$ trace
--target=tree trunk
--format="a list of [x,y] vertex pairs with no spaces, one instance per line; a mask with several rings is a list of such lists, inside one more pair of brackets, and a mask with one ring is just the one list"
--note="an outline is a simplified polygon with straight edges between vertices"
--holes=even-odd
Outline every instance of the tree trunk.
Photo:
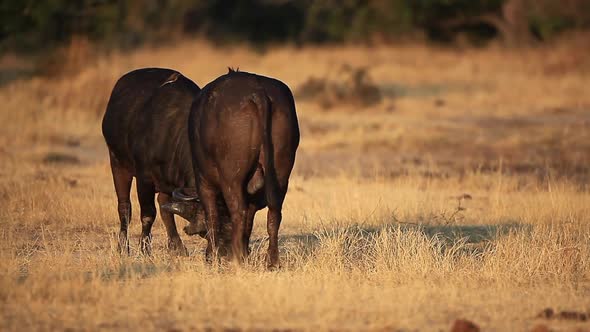
[[527,6],[533,5],[525,0],[507,0],[502,7],[502,11],[503,21],[505,22],[504,27],[496,26],[503,36],[504,40],[507,45],[512,47],[529,45],[533,43],[534,39],[529,27]]
[[439,27],[447,29],[466,24],[483,23],[492,26],[497,30],[505,45],[511,47],[526,46],[532,44],[535,40],[529,27],[528,16],[530,9],[533,4],[526,0],[506,0],[501,9],[501,13],[490,13],[472,17],[459,17],[443,22]]

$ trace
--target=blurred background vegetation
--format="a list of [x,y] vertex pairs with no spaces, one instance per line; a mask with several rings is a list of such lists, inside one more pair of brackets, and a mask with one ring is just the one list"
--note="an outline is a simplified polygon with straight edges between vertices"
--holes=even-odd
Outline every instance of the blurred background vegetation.
[[230,43],[236,41],[248,41],[261,46],[270,43],[289,42],[298,44],[351,42],[374,43],[417,39],[451,44],[459,42],[480,45],[495,40],[513,46],[546,41],[569,29],[584,29],[590,27],[590,0],[326,0],[212,0],[208,1],[184,0],[0,0],[0,51],[15,51],[21,53],[32,53],[49,50],[76,41],[85,40],[104,49],[114,48],[127,49],[144,44],[169,42],[188,35],[205,37],[217,43]]

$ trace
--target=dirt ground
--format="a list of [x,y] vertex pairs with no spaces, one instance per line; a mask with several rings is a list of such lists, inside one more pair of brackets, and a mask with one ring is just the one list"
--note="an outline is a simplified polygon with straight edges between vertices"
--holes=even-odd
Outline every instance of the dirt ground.
[[[297,48],[288,46],[273,48],[263,53],[242,46],[220,49],[201,41],[187,41],[177,45],[104,55],[89,60],[85,68],[60,76],[0,80],[0,198],[0,330],[223,330],[227,329],[268,330],[448,331],[456,319],[469,319],[486,331],[526,331],[542,323],[556,331],[590,330],[589,322],[577,316],[537,317],[545,308],[582,313],[590,312],[590,61],[586,56],[590,39],[578,37],[533,49],[448,49],[415,45],[365,47],[353,46]],[[248,265],[241,268],[230,266],[209,267],[204,261],[204,239],[182,235],[191,256],[181,258],[168,254],[164,227],[158,220],[154,226],[153,257],[142,257],[137,251],[140,231],[137,201],[133,196],[132,256],[120,258],[116,246],[117,217],[114,191],[100,124],[109,94],[117,78],[131,69],[150,66],[171,67],[181,71],[201,86],[227,71],[227,65],[281,79],[295,91],[311,78],[335,78],[342,67],[364,68],[381,95],[380,101],[364,107],[347,99],[331,101],[330,108],[304,95],[295,95],[302,138],[284,209],[280,234],[282,270],[268,273],[263,266],[267,242],[264,210],[257,214]],[[177,218],[179,230],[187,222]]]

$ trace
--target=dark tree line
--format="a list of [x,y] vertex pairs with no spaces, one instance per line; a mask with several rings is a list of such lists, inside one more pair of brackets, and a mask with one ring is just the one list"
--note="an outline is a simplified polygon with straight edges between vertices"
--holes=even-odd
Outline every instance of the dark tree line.
[[0,0],[0,50],[37,51],[65,44],[75,37],[83,37],[106,46],[121,48],[132,47],[148,42],[167,41],[185,35],[202,35],[216,42],[247,41],[258,43],[280,42],[311,43],[394,41],[402,39],[423,38],[443,42],[451,42],[459,35],[466,36],[475,43],[497,38],[510,45],[515,45],[550,39],[564,30],[590,27],[590,0],[334,0],[212,0],[208,1],[186,0]]

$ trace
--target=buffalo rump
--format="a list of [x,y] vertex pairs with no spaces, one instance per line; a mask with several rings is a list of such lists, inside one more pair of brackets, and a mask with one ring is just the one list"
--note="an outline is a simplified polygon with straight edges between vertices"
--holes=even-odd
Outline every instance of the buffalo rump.
[[220,213],[217,202],[218,198],[225,202],[231,221],[231,251],[233,259],[240,262],[246,257],[255,213],[264,207],[268,207],[267,224],[269,243],[267,258],[269,267],[279,267],[278,233],[282,217],[281,211],[300,138],[298,123],[293,96],[288,86],[278,80],[249,73],[230,70],[228,74],[221,76],[204,87],[192,105],[188,123],[189,139],[193,161],[196,189],[207,218],[208,241],[207,256],[211,257],[218,252],[220,244],[220,231],[224,228],[219,219]]

